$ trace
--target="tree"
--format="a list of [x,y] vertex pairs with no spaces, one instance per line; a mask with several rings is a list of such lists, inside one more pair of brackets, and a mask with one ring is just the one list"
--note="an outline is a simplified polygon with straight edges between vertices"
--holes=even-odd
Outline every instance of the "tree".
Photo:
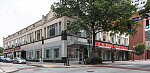
[[[146,49],[146,45],[144,44],[140,44],[140,43],[136,45],[134,49],[135,49],[136,53],[135,54],[139,56],[139,57],[144,54],[144,53]],[[139,59],[140,61],[140,58]]]
[[3,54],[3,47],[0,47],[0,56],[4,55]]
[[[59,17],[66,16],[75,19],[71,24],[71,26],[67,28],[70,32],[75,33],[76,31],[85,30],[90,35],[92,35],[93,39],[92,41],[94,42],[93,45],[93,51],[95,48],[95,37],[97,33],[105,31],[107,32],[111,31],[111,34],[119,33],[122,34],[128,34],[135,35],[137,31],[136,32],[136,28],[140,25],[138,22],[134,22],[130,21],[130,19],[132,16],[132,15],[136,13],[137,9],[134,5],[131,5],[131,2],[128,0],[62,0],[59,2],[54,3],[51,7],[52,11],[56,13],[54,14],[56,18],[61,18]],[[130,31],[128,31],[128,26],[126,25],[130,22],[132,24],[131,27],[132,30]]]
[[145,18],[146,18],[150,15],[147,14],[150,13],[150,0],[147,0],[147,2],[145,6],[143,7],[145,8],[139,11],[139,15],[141,15]]

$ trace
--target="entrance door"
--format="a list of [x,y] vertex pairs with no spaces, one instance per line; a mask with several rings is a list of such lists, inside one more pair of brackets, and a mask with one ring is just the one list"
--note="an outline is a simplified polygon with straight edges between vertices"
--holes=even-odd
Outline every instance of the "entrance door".
[[26,51],[21,51],[21,57],[25,59],[26,59]]
[[83,52],[80,52],[79,55],[79,61],[83,61]]

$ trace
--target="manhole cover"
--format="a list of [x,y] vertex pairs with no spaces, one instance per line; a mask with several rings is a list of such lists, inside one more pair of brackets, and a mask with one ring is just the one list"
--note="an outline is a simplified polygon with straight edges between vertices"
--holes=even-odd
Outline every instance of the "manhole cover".
[[35,69],[32,71],[38,71],[42,69],[40,69]]
[[89,72],[95,72],[93,71],[86,71]]

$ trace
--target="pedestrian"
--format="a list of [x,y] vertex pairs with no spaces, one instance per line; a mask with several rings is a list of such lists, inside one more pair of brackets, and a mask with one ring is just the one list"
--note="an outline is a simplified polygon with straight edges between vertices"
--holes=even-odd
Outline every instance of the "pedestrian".
[[39,62],[42,63],[42,57],[40,57]]

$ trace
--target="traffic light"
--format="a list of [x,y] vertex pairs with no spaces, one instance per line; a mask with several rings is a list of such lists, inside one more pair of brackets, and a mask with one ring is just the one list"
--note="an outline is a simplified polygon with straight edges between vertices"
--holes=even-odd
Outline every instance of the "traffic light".
[[150,28],[149,27],[149,20],[147,18],[146,23],[146,29]]
[[131,31],[131,21],[128,21],[127,25],[128,23],[128,31]]

